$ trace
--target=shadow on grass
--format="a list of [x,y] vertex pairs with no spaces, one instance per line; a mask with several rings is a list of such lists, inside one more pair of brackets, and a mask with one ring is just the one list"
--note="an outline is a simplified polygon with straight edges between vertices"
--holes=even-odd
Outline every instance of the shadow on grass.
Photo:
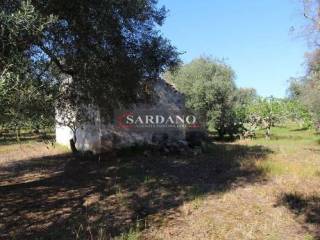
[[37,134],[30,132],[24,132],[23,134],[22,132],[18,142],[15,135],[11,133],[5,134],[0,135],[0,146],[3,145],[9,145],[19,143],[26,143],[31,141],[46,142],[52,142],[55,140],[55,136],[54,133],[50,132],[47,133],[45,132]]
[[296,132],[301,132],[306,131],[310,129],[309,127],[302,127],[300,128],[292,129],[289,131]]
[[[116,156],[104,155],[95,160],[83,161],[72,160],[70,156],[57,156],[46,159],[30,159],[17,169],[0,169],[4,173],[0,177],[0,181],[9,177],[17,180],[0,186],[0,239],[110,239],[128,231],[139,223],[139,227],[146,228],[150,225],[156,226],[161,224],[165,218],[169,219],[179,214],[177,208],[185,202],[207,194],[214,194],[223,192],[239,186],[265,180],[264,173],[255,167],[254,162],[258,159],[263,159],[272,151],[260,146],[248,146],[232,144],[210,144],[206,153],[198,156],[165,156],[154,153],[146,157],[137,150],[134,155],[129,152],[120,153]],[[39,169],[46,169],[45,174],[34,180],[25,181],[23,177],[37,173]],[[56,160],[56,164],[44,165],[47,161],[51,163]]]
[[316,240],[320,240],[320,197],[315,195],[309,196],[305,196],[301,194],[297,193],[285,193],[280,197],[278,201],[278,205],[283,205],[285,206],[298,217],[298,220],[304,227],[313,237]]
[[303,140],[304,138],[304,137],[296,135],[281,135],[271,134],[270,139],[271,140],[295,140],[293,141],[299,140]]

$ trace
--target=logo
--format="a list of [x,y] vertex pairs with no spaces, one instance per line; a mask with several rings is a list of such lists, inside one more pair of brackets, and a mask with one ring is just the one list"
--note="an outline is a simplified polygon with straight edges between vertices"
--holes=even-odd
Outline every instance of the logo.
[[140,109],[138,110],[133,110],[119,111],[115,114],[116,118],[116,126],[121,129],[125,129],[133,131],[147,131],[149,130],[156,131],[184,129],[198,129],[202,127],[196,115],[189,113],[181,111],[173,110],[163,110],[151,109],[146,110]]

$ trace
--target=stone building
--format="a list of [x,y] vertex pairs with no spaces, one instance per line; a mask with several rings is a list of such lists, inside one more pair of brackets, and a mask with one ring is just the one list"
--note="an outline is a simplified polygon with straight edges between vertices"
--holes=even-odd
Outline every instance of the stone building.
[[[153,129],[141,129],[138,131],[134,131],[131,129],[123,128],[119,128],[116,122],[106,124],[102,122],[99,111],[94,111],[94,121],[84,125],[79,128],[76,133],[77,139],[76,146],[78,150],[85,151],[90,151],[97,153],[112,150],[110,149],[125,147],[137,144],[152,144],[162,139],[168,142],[173,142],[185,139],[185,130],[183,127],[174,129],[170,128]],[[152,104],[147,106],[150,111],[154,110],[160,112],[173,111],[177,112],[184,111],[185,104],[183,95],[171,84],[162,79],[158,79],[154,84],[155,100]],[[72,131],[69,127],[58,124],[56,126],[56,142],[63,145],[69,146],[73,135]],[[141,110],[145,111],[146,107],[145,105],[134,104],[130,107],[130,111],[136,112]]]

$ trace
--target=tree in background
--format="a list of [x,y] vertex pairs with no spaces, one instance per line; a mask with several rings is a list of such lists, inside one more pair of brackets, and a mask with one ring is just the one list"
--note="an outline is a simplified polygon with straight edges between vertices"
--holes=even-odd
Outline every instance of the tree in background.
[[54,89],[48,84],[43,84],[30,76],[28,81],[19,78],[18,74],[14,80],[9,74],[7,76],[3,76],[0,80],[0,104],[1,112],[0,123],[2,128],[15,131],[16,139],[19,140],[21,129],[27,129],[39,132],[40,129],[44,129],[52,127],[55,121],[54,100]]
[[318,49],[317,49],[309,56],[308,61],[308,67],[307,74],[303,81],[303,93],[300,98],[303,103],[307,106],[308,106],[310,110],[312,113],[315,125],[317,131],[320,131],[320,50]]
[[[271,129],[277,125],[286,123],[290,121],[298,122],[301,127],[309,127],[311,118],[309,112],[303,104],[293,99],[280,99],[272,97],[259,97],[255,89],[249,88],[236,88],[234,81],[234,73],[230,67],[223,62],[206,57],[202,57],[192,61],[191,63],[183,65],[174,72],[169,72],[164,75],[166,79],[174,84],[181,92],[185,94],[187,107],[197,113],[207,125],[208,130],[216,130],[220,138],[224,137],[227,134],[233,137],[238,136],[246,138],[250,137],[254,137],[257,130],[262,129],[265,131],[265,136],[268,140],[271,135]],[[300,92],[296,89],[296,95]]]
[[320,45],[320,1],[318,0],[302,0],[303,8],[303,14],[305,18],[306,20],[307,18],[307,23],[304,28],[303,35],[305,35],[309,43],[319,49]]
[[236,90],[235,97],[234,116],[234,122],[235,122],[234,126],[236,126],[240,137],[249,138],[247,137],[253,138],[258,127],[258,124],[253,115],[248,115],[248,107],[252,105],[258,98],[258,96],[255,89],[251,88],[240,88]]
[[312,116],[313,123],[317,131],[320,131],[320,39],[320,2],[317,0],[303,0],[303,12],[304,16],[307,20],[304,30],[303,34],[306,36],[308,41],[314,48],[312,52],[307,54],[307,71],[305,76],[295,79],[291,79],[290,83],[289,92],[289,97],[299,102],[303,105],[307,107]]
[[239,88],[238,90],[237,88],[236,99],[237,103],[244,106],[249,104],[256,100],[258,97],[256,90],[257,89],[251,88]]
[[[30,50],[33,46],[32,43],[38,39],[45,27],[56,20],[51,16],[41,17],[36,11],[29,1],[2,1],[0,4],[1,8],[0,13],[0,111],[1,109],[0,123],[2,128],[15,130],[17,139],[19,139],[21,128],[27,128],[36,130],[53,125],[54,119],[54,103],[53,95],[54,89],[53,84],[48,81],[46,74],[39,71],[40,68],[45,69],[47,67],[40,57],[35,56],[31,57]],[[33,68],[36,61],[40,64],[38,69]]]
[[265,97],[259,97],[254,103],[250,104],[247,108],[247,120],[251,125],[255,125],[265,130],[265,135],[266,139],[270,139],[271,133],[271,128],[280,123],[285,121],[287,116],[287,112],[286,105],[284,100],[271,97],[263,98]]
[[286,110],[288,118],[288,120],[289,120],[298,124],[299,124],[300,127],[303,128],[307,129],[312,127],[313,126],[313,122],[312,115],[306,106],[298,100],[294,99],[288,99],[284,102],[286,102]]
[[320,129],[320,66],[320,50],[314,50],[313,54],[309,55],[308,62],[308,67],[306,76],[298,79],[292,79],[290,83],[289,92],[289,97],[297,101],[301,104],[308,108],[311,114],[314,125],[318,132]]
[[231,67],[221,61],[206,57],[201,57],[194,60],[191,63],[183,65],[173,73],[168,73],[164,76],[168,81],[172,82],[179,90],[185,94],[187,107],[194,111],[206,122],[209,129],[215,129],[221,138],[226,134],[232,135],[237,132],[235,121],[236,114],[234,109],[236,98],[236,87],[234,81],[235,74]]
[[259,129],[264,129],[266,139],[270,139],[271,133],[271,128],[280,125],[286,124],[290,122],[298,123],[301,127],[305,128],[309,128],[311,124],[311,117],[310,113],[306,107],[297,100],[289,99],[285,99],[270,97],[257,97],[252,101],[244,106],[244,116],[243,125],[244,129],[243,134],[244,137],[249,136],[255,136],[255,132]]

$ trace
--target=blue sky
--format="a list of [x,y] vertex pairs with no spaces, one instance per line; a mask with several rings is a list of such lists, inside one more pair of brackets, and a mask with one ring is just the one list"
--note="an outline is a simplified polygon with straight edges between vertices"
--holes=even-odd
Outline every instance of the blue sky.
[[169,12],[165,24],[160,30],[181,52],[185,52],[182,57],[183,62],[189,62],[194,58],[204,55],[226,60],[236,72],[236,82],[239,87],[255,87],[259,95],[281,97],[285,96],[289,78],[304,74],[304,54],[308,49],[305,39],[297,37],[297,33],[291,33],[292,25],[296,29],[302,26],[303,19],[300,14],[302,10],[298,0],[159,0],[159,5],[165,5]]

